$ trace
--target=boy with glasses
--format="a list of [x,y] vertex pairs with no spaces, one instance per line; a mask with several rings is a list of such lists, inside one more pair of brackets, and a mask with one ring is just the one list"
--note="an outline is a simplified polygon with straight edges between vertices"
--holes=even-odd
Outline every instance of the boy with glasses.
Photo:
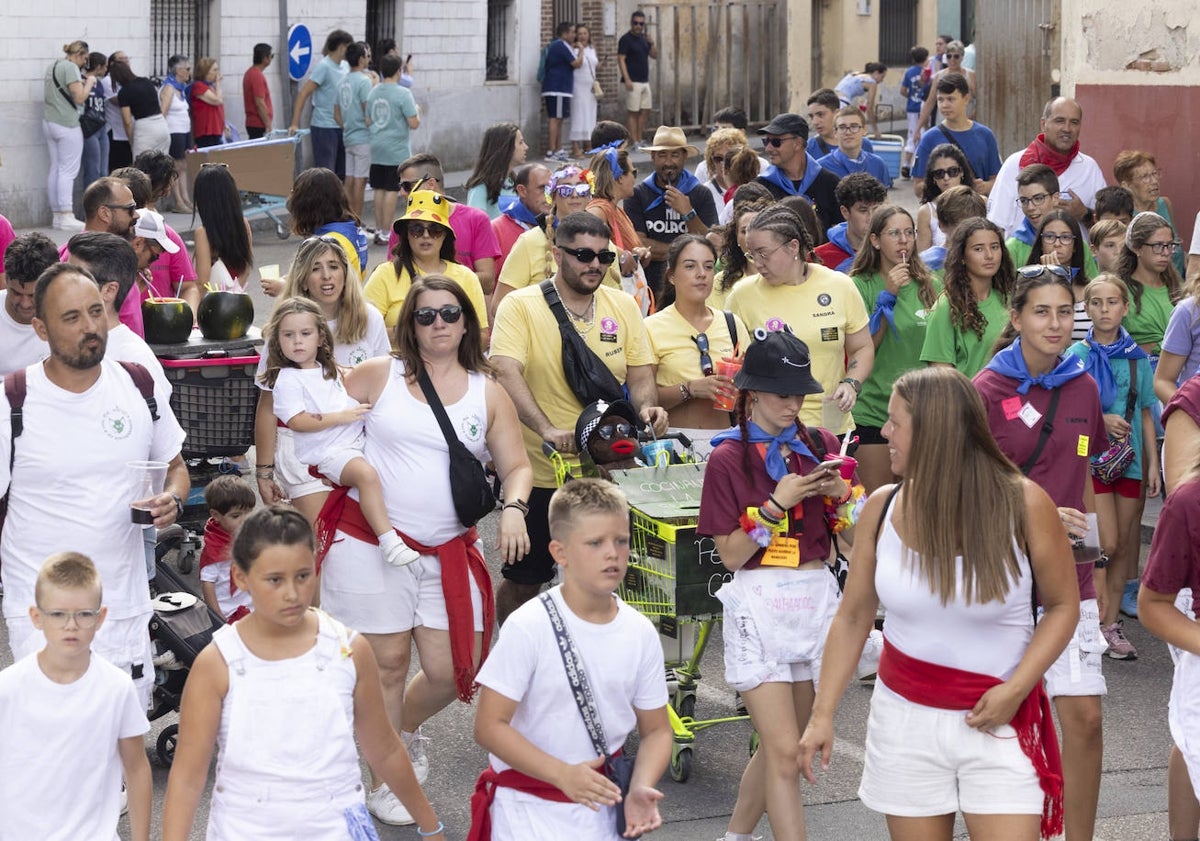
[[834,130],[837,137],[838,147],[825,156],[818,159],[819,165],[839,178],[843,178],[852,173],[867,173],[873,176],[889,190],[892,185],[892,177],[886,163],[878,156],[863,149],[863,142],[866,130],[866,124],[862,111],[856,106],[848,106],[836,112],[834,120]]
[[1054,203],[1059,191],[1059,181],[1052,169],[1044,164],[1031,164],[1020,171],[1017,176],[1017,194],[1015,202],[1024,218],[1018,227],[1012,231],[1005,244],[1013,260],[1014,266],[1025,266],[1036,238],[1036,232],[1044,215],[1054,208]]
[[99,573],[90,559],[74,551],[49,556],[36,577],[33,606],[27,610],[35,628],[45,636],[45,646],[0,672],[0,717],[5,735],[0,747],[0,838],[115,838],[121,807],[121,777],[125,777],[132,841],[149,841],[153,781],[143,739],[150,726],[130,676],[91,652],[93,641],[106,616]]

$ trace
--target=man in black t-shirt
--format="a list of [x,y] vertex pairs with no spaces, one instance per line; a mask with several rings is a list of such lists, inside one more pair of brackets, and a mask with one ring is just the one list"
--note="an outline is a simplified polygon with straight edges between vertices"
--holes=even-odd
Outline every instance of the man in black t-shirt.
[[647,279],[656,297],[660,296],[669,248],[674,239],[685,233],[704,235],[711,226],[718,224],[718,216],[712,192],[684,167],[688,157],[699,155],[697,148],[688,144],[683,130],[677,127],[661,126],[656,131],[653,144],[643,149],[650,153],[655,172],[636,185],[632,196],[624,201],[624,209],[638,234],[642,245],[651,249],[650,261],[644,266]]
[[626,122],[632,143],[632,152],[640,149],[644,137],[645,123],[652,106],[652,101],[649,83],[649,58],[657,59],[657,46],[646,34],[646,17],[640,9],[631,15],[631,29],[618,40],[618,63],[626,94]]

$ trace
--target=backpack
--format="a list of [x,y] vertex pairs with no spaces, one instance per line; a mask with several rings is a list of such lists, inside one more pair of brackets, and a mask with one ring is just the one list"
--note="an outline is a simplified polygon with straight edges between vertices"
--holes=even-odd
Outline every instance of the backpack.
[[544,82],[545,76],[548,53],[551,45],[548,45],[541,50],[536,79],[540,83]]

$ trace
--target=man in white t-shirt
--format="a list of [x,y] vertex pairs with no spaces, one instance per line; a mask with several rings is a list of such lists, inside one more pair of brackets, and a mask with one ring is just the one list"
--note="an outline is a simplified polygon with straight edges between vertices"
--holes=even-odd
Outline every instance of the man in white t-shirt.
[[[156,420],[132,375],[116,361],[104,358],[107,340],[107,319],[99,288],[86,271],[66,263],[47,269],[37,281],[33,327],[49,345],[50,357],[25,369],[26,383],[22,426],[15,440],[9,412],[0,412],[0,452],[13,452],[13,465],[0,457],[0,491],[9,490],[8,514],[0,541],[1,573],[5,596],[3,612],[14,660],[45,644],[26,611],[34,601],[34,581],[45,558],[59,551],[84,550],[93,558],[104,582],[108,615],[91,649],[132,677],[143,702],[148,704],[153,684],[152,654],[147,625],[152,612],[140,525],[132,521],[132,502],[149,511],[157,529],[171,525],[182,510],[182,496],[188,492],[189,478],[180,451],[185,434],[170,409],[167,393],[154,389]],[[147,497],[140,491],[129,462],[150,460],[168,464],[164,491]]]
[[34,291],[37,278],[48,267],[58,262],[57,245],[43,234],[34,232],[17,237],[8,247],[4,256],[4,267],[8,288],[0,292],[3,305],[0,309],[0,378],[46,357],[49,351],[47,345],[35,332],[32,323],[34,312]]

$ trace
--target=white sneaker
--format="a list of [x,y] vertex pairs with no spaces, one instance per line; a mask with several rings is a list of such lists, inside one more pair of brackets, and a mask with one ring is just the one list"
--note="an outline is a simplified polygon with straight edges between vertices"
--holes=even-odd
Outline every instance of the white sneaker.
[[81,232],[85,229],[85,224],[74,217],[73,213],[69,212],[55,212],[53,216],[52,229],[66,231],[74,233]]
[[401,734],[409,755],[418,784],[424,785],[428,777],[430,769],[430,761],[423,744],[430,738],[423,736],[418,728],[417,732],[411,734],[407,733]]
[[856,677],[862,681],[873,682],[878,670],[879,663],[883,647],[883,639],[881,631],[871,630],[865,644],[856,669]]
[[382,784],[369,793],[366,799],[367,809],[379,821],[386,824],[396,826],[413,825],[415,821],[399,800],[386,784]]

